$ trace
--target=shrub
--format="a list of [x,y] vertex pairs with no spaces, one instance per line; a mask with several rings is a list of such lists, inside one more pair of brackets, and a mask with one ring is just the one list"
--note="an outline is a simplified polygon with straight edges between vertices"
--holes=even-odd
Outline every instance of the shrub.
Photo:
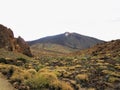
[[38,72],[34,69],[28,69],[27,71],[33,75],[34,75]]
[[113,76],[118,77],[120,77],[120,72],[113,71],[107,70],[103,70],[102,73]]
[[57,77],[54,73],[50,72],[46,72],[48,71],[44,72],[40,72],[42,73],[38,72],[33,78],[31,78],[26,81],[26,85],[28,85],[31,89],[32,90],[45,90],[43,89],[50,90],[73,90],[71,86],[67,83],[65,82],[59,81]]
[[28,79],[32,77],[32,73],[28,72],[30,71],[19,69],[21,68],[14,68],[14,72],[10,78],[10,80],[13,84],[13,82],[17,82],[21,83]]
[[88,82],[88,75],[86,74],[79,74],[75,77],[78,84],[79,83],[82,87],[86,87],[88,85],[87,80]]
[[119,70],[120,70],[120,65],[119,64],[114,67]]
[[112,83],[119,81],[118,82],[120,81],[119,78],[115,77],[113,77],[111,76],[108,81]]
[[26,84],[30,86],[32,90],[40,90],[46,88],[58,88],[59,82],[55,74],[48,72],[50,73],[45,72],[44,73],[40,73],[36,74],[33,78],[28,79],[26,82]]
[[78,74],[76,77],[77,80],[88,80],[88,75],[86,74]]
[[70,84],[62,81],[61,84],[61,90],[74,90],[70,85]]
[[11,77],[14,71],[14,66],[10,65],[3,64],[3,66],[1,63],[0,68],[0,72],[6,76],[7,76],[8,79]]
[[86,90],[97,90],[94,88],[89,88]]

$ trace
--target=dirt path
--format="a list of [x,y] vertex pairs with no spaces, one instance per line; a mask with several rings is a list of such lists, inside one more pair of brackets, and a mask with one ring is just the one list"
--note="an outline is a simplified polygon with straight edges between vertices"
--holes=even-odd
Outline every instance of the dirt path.
[[0,90],[17,90],[13,88],[13,87],[4,76],[0,73]]

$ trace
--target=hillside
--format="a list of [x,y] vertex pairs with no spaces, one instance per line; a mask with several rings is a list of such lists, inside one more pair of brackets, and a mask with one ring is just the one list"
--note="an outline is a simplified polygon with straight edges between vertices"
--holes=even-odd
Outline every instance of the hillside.
[[49,55],[50,56],[63,55],[66,53],[70,53],[72,51],[76,51],[74,49],[68,48],[68,47],[56,44],[54,44],[48,43],[44,44],[44,48],[43,49],[43,44],[37,43],[39,44],[32,45],[31,47],[31,51],[34,56],[48,56]]
[[114,41],[102,43],[95,46],[89,49],[78,52],[75,52],[69,55],[67,54],[62,55],[58,55],[54,53],[54,55],[51,55],[47,53],[44,57],[44,55],[39,55],[35,57],[31,58],[26,56],[22,54],[9,51],[7,51],[3,49],[0,50],[0,72],[7,77],[9,81],[13,84],[13,86],[19,90],[46,90],[44,89],[51,90],[119,90],[120,88],[120,49],[120,40],[114,40]]
[[[42,48],[42,49],[54,51],[58,51],[64,53],[73,51],[77,50],[81,50],[89,48],[99,43],[105,42],[104,41],[91,37],[86,36],[75,33],[73,33],[65,32],[65,33],[53,36],[49,36],[44,38],[40,38],[40,39],[28,42],[29,44],[30,46],[31,44],[32,49],[33,49],[37,48],[38,50]],[[63,51],[61,50],[64,49]],[[53,48],[54,47],[56,48]]]
[[102,55],[109,54],[110,55],[111,53],[112,56],[117,55],[119,55],[120,51],[120,39],[116,40],[114,40],[107,42],[103,42],[105,43],[98,44],[90,48],[85,50],[72,53],[71,54],[76,55],[87,54],[94,55],[98,56],[96,55]]
[[[46,58],[42,60],[41,58],[39,59],[42,64],[45,64],[45,62],[47,66],[49,66],[48,70],[54,71],[60,72],[59,73],[59,77],[61,80],[69,82],[74,88],[74,90],[83,90],[81,89],[90,90],[119,90],[120,88],[120,40],[118,39],[119,40],[114,40],[107,42],[103,42],[105,43],[98,44],[94,46],[89,49],[88,49],[81,51],[72,53],[72,54],[60,57],[56,57],[49,59]],[[55,67],[53,68],[51,67]],[[52,70],[50,69],[52,68]]]

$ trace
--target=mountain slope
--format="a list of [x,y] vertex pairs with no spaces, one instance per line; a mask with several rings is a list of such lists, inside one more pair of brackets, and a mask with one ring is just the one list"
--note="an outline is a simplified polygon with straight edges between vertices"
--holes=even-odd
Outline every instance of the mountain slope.
[[59,75],[59,77],[61,80],[69,82],[75,88],[72,90],[82,90],[81,88],[86,88],[84,90],[120,90],[120,40],[114,40],[112,41],[99,44],[98,44],[88,49],[79,51],[80,52],[73,52],[72,55],[66,54],[68,55],[57,57],[59,56],[51,57],[44,57],[44,59],[42,55],[39,59],[38,57],[38,59],[42,64],[47,66],[47,69],[49,66],[49,70],[58,71]]
[[42,45],[41,49],[42,48],[46,48],[45,45],[46,44],[53,44],[60,45],[64,47],[67,47],[73,50],[80,50],[84,49],[89,48],[99,43],[105,42],[103,41],[92,37],[81,35],[76,33],[72,33],[66,32],[65,33],[53,36],[50,36],[36,40],[28,42],[29,44],[29,45],[33,46],[37,44],[38,47],[39,45],[38,44]]
[[74,55],[79,54],[84,54],[82,53],[86,54],[90,54],[94,56],[94,55],[98,56],[96,55],[103,55],[108,54],[113,56],[114,57],[118,55],[119,55],[120,51],[120,39],[116,40],[114,40],[107,42],[103,42],[105,43],[98,44],[88,49],[81,51],[79,51],[73,54],[76,54]]

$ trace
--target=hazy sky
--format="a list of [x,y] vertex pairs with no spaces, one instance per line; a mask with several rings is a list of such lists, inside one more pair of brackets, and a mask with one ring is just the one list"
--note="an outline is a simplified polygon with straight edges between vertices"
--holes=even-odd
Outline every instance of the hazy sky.
[[90,36],[95,37],[99,39],[105,40],[120,39],[120,0],[0,0],[0,23],[10,28],[14,31],[16,37],[20,35],[21,36],[26,40],[32,40],[47,36],[53,35],[66,32],[66,31],[71,32],[75,32],[81,34]]

